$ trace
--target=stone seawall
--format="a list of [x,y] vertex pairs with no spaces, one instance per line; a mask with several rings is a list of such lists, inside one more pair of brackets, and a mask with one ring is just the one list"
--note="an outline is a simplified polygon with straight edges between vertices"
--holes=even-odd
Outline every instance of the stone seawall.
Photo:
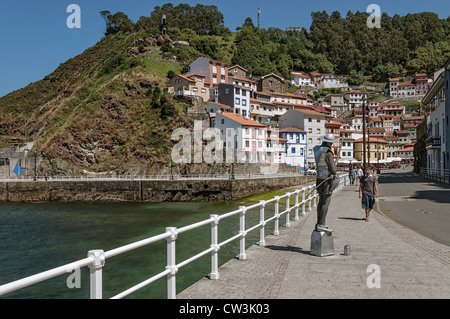
[[58,181],[0,182],[0,202],[39,202],[60,201],[64,202],[85,201],[104,201],[155,202],[225,201],[238,199],[294,186],[298,186],[316,181],[314,176],[294,176],[290,177],[234,180],[186,180],[164,181],[135,180],[117,181]]

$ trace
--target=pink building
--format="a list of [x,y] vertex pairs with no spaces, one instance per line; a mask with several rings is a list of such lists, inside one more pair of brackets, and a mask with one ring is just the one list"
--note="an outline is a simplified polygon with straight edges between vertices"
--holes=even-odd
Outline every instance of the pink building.
[[427,74],[423,73],[417,73],[416,72],[415,77],[416,93],[415,91],[416,96],[421,95],[426,95],[428,92],[429,87],[428,82],[428,78]]

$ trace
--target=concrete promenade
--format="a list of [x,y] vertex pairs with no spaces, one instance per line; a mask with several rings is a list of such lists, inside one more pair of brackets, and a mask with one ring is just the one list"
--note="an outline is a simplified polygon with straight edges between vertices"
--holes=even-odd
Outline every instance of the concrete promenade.
[[[293,221],[290,228],[280,227],[280,236],[269,235],[266,239],[266,246],[254,245],[247,250],[247,260],[234,259],[219,267],[220,280],[203,279],[178,294],[177,299],[363,299],[450,299],[450,247],[435,242],[420,235],[373,211],[369,223],[364,220],[364,212],[361,207],[357,186],[348,186],[333,195],[326,223],[333,229],[335,255],[328,257],[317,257],[309,254],[311,237],[316,220],[316,209],[309,212],[298,221]],[[344,256],[344,248],[348,244],[351,248],[351,256]],[[370,267],[372,265],[378,266],[379,271]],[[380,283],[379,289],[375,283]]]

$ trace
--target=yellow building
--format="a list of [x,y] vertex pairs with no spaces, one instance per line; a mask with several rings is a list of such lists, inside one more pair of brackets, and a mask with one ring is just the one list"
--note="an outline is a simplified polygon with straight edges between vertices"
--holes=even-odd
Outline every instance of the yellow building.
[[[374,164],[383,163],[387,158],[387,141],[383,138],[373,138],[375,137],[367,138],[366,136],[366,164]],[[363,139],[361,138],[354,141],[354,155],[355,159],[359,161],[363,161],[364,157],[363,152]]]
[[178,96],[186,96],[184,97],[196,96],[201,97],[205,102],[209,101],[210,97],[210,92],[209,83],[205,80],[205,76],[195,74],[188,76],[177,74],[170,81],[168,87],[168,92],[173,95]]

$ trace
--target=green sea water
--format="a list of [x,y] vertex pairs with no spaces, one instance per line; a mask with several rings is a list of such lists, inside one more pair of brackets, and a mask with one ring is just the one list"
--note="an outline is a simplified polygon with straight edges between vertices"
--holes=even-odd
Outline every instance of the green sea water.
[[[0,285],[4,284],[85,258],[89,250],[100,249],[106,251],[126,245],[164,232],[166,227],[181,227],[207,219],[212,214],[220,215],[254,203],[258,200],[272,198],[274,194],[264,195],[232,202],[164,203],[36,203],[31,204],[15,203],[0,203]],[[103,298],[109,298],[163,271],[166,264],[166,241],[164,240],[106,260],[103,270]],[[57,277],[0,297],[6,299],[89,299],[89,269],[86,267],[81,270],[81,287],[68,289],[67,280],[71,273]],[[211,237],[211,227],[208,225],[179,235],[176,242],[176,260],[177,264],[209,248]],[[181,268],[177,274],[177,294],[210,273],[210,255],[207,255]],[[167,294],[165,277],[126,297],[133,299],[165,299]],[[239,233],[239,215],[219,221],[219,243]],[[219,252],[219,265],[223,264],[239,254],[239,240],[223,245]],[[259,223],[259,208],[248,211],[246,218],[246,229]],[[246,241],[247,247],[259,241],[259,229],[248,234]],[[265,211],[266,219],[274,215],[274,204],[267,204]],[[266,225],[266,236],[274,231],[273,222]],[[285,206],[285,202],[280,203],[280,213]],[[280,225],[284,225],[284,216],[280,221]]]

